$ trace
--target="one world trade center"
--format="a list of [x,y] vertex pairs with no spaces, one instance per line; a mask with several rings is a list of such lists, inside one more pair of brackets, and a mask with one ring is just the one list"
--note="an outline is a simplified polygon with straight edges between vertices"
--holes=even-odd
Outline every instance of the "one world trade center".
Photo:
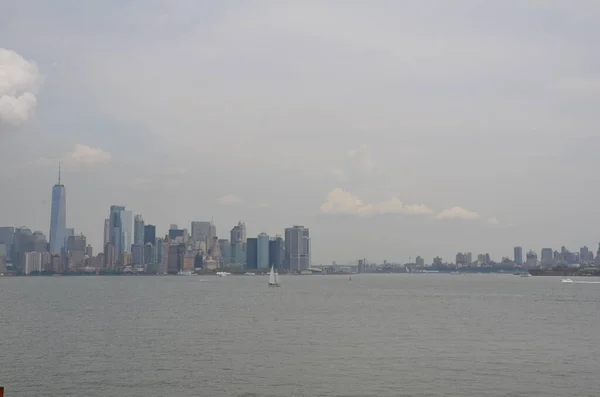
[[66,193],[64,185],[61,184],[60,170],[60,166],[59,164],[58,183],[53,186],[52,193],[51,215],[49,239],[50,249],[50,253],[61,253],[65,244],[66,232]]

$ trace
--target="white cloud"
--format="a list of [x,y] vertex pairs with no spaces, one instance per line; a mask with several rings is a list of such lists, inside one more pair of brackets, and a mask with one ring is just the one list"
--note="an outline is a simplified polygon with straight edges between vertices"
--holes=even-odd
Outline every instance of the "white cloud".
[[492,218],[494,217],[487,219],[488,223],[495,225],[499,224],[499,220],[496,218]]
[[93,148],[89,146],[81,144],[77,144],[71,152],[67,153],[63,160],[68,165],[78,165],[89,166],[99,164],[105,164],[110,162],[112,158],[111,154],[99,148]]
[[9,124],[14,126],[18,126],[27,121],[32,115],[37,103],[36,93],[42,82],[42,77],[35,63],[29,62],[16,52],[6,49],[0,47],[0,124]]
[[242,199],[232,194],[228,194],[219,198],[218,202],[222,205],[233,205],[240,204],[242,203]]
[[469,211],[461,207],[456,206],[449,209],[445,209],[441,211],[438,215],[438,219],[459,219],[474,220],[480,218],[479,214],[475,212]]
[[374,204],[365,203],[358,197],[340,188],[335,188],[329,192],[325,201],[320,208],[322,213],[333,214],[372,215],[375,214],[407,214],[424,215],[431,214],[432,210],[423,205],[405,205],[401,200],[396,197]]

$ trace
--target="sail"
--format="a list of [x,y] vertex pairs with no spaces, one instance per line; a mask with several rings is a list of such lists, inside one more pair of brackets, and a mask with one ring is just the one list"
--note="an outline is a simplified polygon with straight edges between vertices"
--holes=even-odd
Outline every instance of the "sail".
[[273,266],[272,268],[271,266],[271,270],[269,276],[269,284],[276,284],[276,279]]
[[279,277],[277,272],[274,273],[275,284],[279,285]]

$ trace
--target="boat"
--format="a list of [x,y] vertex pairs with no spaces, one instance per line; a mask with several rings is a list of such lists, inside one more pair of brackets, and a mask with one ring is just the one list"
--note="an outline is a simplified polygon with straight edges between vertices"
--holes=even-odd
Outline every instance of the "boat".
[[255,276],[256,274],[257,273],[250,272],[246,272],[245,275],[248,276]]
[[219,277],[224,277],[232,274],[228,272],[216,272],[216,275]]
[[272,266],[270,271],[269,278],[269,286],[272,287],[277,287],[281,286],[279,284],[278,274],[275,270],[274,272],[274,267]]
[[564,283],[573,283],[574,281],[572,279],[568,278],[565,278],[561,279],[561,282]]
[[529,273],[526,273],[524,272],[520,274],[520,277],[531,277],[533,276]]

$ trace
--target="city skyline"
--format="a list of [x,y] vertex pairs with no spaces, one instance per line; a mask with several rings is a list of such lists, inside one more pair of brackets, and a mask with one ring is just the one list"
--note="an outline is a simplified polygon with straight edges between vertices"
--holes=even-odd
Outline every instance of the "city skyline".
[[156,226],[158,235],[172,223],[189,226],[190,220],[215,221],[220,237],[241,219],[247,223],[249,236],[278,233],[285,225],[311,225],[313,263],[345,262],[365,257],[375,260],[404,261],[413,256],[453,258],[456,252],[489,253],[494,259],[511,254],[513,246],[522,245],[525,252],[546,247],[595,247],[600,237],[595,229],[600,210],[594,200],[600,191],[596,103],[600,96],[600,56],[595,52],[600,4],[589,2],[523,2],[509,6],[498,0],[481,3],[468,1],[420,3],[299,3],[274,2],[239,4],[220,2],[210,5],[186,1],[167,5],[126,0],[98,3],[74,2],[68,13],[46,2],[14,2],[0,14],[0,98],[0,184],[3,190],[0,223],[49,232],[51,199],[47,193],[59,160],[68,195],[67,225],[85,234],[96,250],[103,245],[103,226],[107,205],[122,204]]
[[[268,242],[270,237],[281,238],[281,233],[269,234],[262,231],[247,239],[246,223],[240,220],[229,232],[230,240],[219,236],[213,219],[209,221],[188,221],[190,226],[180,228],[187,233],[192,240],[206,242],[202,252],[207,253],[209,241],[213,239],[219,243],[226,240],[231,243],[235,241],[238,245],[229,247],[229,259],[237,257],[238,262],[257,256],[250,260],[251,266],[259,269],[268,267],[266,259],[271,251],[269,244],[260,243],[261,237],[266,237]],[[115,256],[119,257],[125,252],[135,257],[144,257],[143,245],[156,239],[156,225],[145,224],[143,215],[134,212],[121,205],[110,205],[109,218],[104,219],[103,238],[102,248],[109,242],[115,247]],[[464,261],[458,258],[470,258],[463,263],[472,263],[481,262],[482,257],[486,258],[485,262],[499,263],[505,258],[513,260],[518,265],[525,265],[525,256],[534,253],[540,264],[549,264],[556,259],[556,250],[547,245],[536,250],[529,247],[525,253],[522,246],[513,246],[513,256],[505,255],[493,259],[489,252],[476,251],[477,260],[472,261],[473,251],[458,251],[454,262],[439,254],[433,256],[429,262],[421,255],[409,256],[407,262],[400,258],[384,259],[376,259],[372,263],[415,263],[412,258],[417,262],[432,264],[439,260],[445,263],[459,264]],[[285,262],[297,269],[306,268],[311,264],[312,252],[311,240],[306,233],[307,242],[301,244],[303,225],[285,229],[284,234],[286,243],[284,252]],[[60,230],[53,221],[55,217],[65,224],[66,210],[66,188],[61,182],[61,171],[59,163],[58,182],[53,186],[50,229],[48,236],[52,236],[54,230]],[[298,256],[294,258],[288,256],[285,252],[289,252],[293,244],[295,252],[309,252],[305,258]],[[68,237],[76,235],[73,228],[62,227],[65,245]],[[583,253],[582,260],[586,261],[585,256],[590,252],[588,245],[584,243],[575,254]],[[171,231],[179,228],[178,224],[171,223],[163,236],[169,236]],[[252,253],[237,251],[241,247],[240,242],[245,246],[247,241]],[[144,237],[145,231],[150,227],[153,239],[149,240]],[[57,251],[49,239],[49,253],[61,252],[62,248]],[[359,262],[360,258],[341,261],[351,263]],[[140,252],[134,252],[133,244],[138,245]],[[337,262],[341,259],[333,259],[329,263]],[[565,251],[565,245],[561,245],[561,250]],[[598,252],[600,252],[600,243],[598,243]],[[327,262],[319,262],[320,266]],[[86,236],[81,231],[79,235]],[[307,248],[297,248],[304,245]]]

